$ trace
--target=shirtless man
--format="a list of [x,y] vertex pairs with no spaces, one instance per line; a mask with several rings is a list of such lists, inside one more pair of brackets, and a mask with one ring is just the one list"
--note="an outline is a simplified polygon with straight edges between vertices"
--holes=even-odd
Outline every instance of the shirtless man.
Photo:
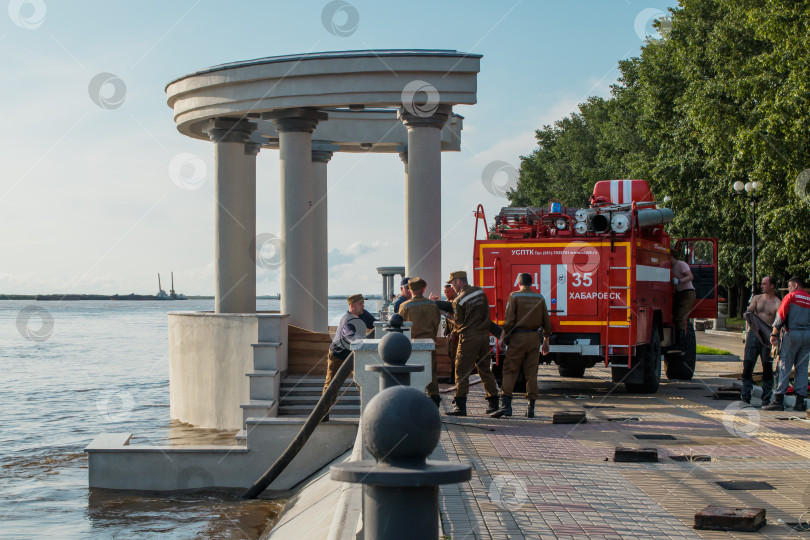
[[[759,357],[761,361],[763,370],[762,393],[762,404],[770,403],[773,387],[773,378],[772,359],[770,355],[770,346],[761,343],[756,334],[756,329],[753,324],[749,324],[749,329],[746,339],[742,379],[741,400],[746,403],[750,403],[751,393],[753,386],[753,371]],[[781,301],[775,294],[776,284],[775,279],[771,276],[763,276],[761,284],[762,293],[753,297],[745,313],[750,313],[762,320],[768,326],[772,325],[776,317]]]

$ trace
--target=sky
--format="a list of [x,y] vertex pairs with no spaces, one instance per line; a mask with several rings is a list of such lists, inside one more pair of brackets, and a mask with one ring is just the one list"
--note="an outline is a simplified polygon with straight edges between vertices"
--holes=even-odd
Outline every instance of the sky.
[[[177,291],[190,295],[212,295],[214,287],[214,213],[213,144],[179,134],[166,101],[165,84],[180,76],[222,63],[286,54],[363,49],[450,49],[482,55],[476,104],[454,107],[464,118],[461,151],[442,154],[442,273],[471,268],[476,205],[483,204],[488,221],[508,202],[502,192],[515,182],[521,158],[536,149],[534,130],[570,114],[591,95],[607,97],[619,74],[617,61],[638,55],[646,39],[660,39],[651,24],[677,2],[656,0],[500,1],[394,2],[346,0],[338,12],[329,0],[216,2],[212,0],[137,1],[9,0],[7,14],[0,13],[0,107],[5,126],[0,132],[0,294],[96,293],[101,294],[155,293],[160,272],[165,290],[172,270]],[[329,164],[329,181],[341,184],[329,193],[329,294],[378,293],[382,283],[375,267],[404,265],[404,171],[397,154],[336,154]],[[264,149],[257,158],[257,234],[278,234],[280,228],[278,151]],[[170,163],[180,155],[190,154],[204,164],[198,189],[186,189],[171,180]],[[257,294],[275,294],[280,290],[277,270],[257,269]],[[357,23],[350,31],[334,31],[345,27],[350,17]],[[336,13],[326,25],[324,11]]]

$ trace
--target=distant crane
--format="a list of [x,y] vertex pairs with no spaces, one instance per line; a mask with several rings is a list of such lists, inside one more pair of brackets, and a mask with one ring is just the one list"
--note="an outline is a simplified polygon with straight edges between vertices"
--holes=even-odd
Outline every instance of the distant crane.
[[188,300],[184,294],[178,293],[175,291],[174,287],[173,272],[171,272],[171,287],[169,295],[163,290],[161,284],[160,275],[158,272],[158,277],[159,291],[157,295],[156,294],[156,299],[163,300]]
[[160,277],[160,275],[158,272],[158,282],[159,286],[158,289],[158,293],[155,297],[159,300],[164,300],[171,299],[171,298],[162,288]]

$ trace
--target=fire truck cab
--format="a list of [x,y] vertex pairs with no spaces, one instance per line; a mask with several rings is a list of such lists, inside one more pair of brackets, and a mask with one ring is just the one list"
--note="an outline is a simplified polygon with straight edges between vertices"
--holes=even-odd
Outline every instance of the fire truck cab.
[[[697,299],[689,317],[715,318],[717,311],[717,240],[710,238],[685,238],[673,242],[664,226],[674,218],[673,210],[658,207],[645,180],[610,180],[597,182],[587,208],[569,208],[551,200],[547,207],[505,207],[496,217],[491,231],[487,226],[482,206],[477,209],[473,264],[473,282],[487,293],[492,319],[502,325],[509,293],[518,289],[518,275],[525,272],[532,275],[535,289],[543,295],[551,318],[553,331],[549,356],[541,356],[541,361],[557,363],[561,376],[581,377],[587,368],[600,364],[611,369],[612,380],[634,393],[654,393],[658,390],[663,357],[668,379],[692,379],[696,360],[694,327],[690,319],[685,336],[679,340],[673,322],[674,285],[671,273],[670,246],[674,248],[692,270]],[[478,221],[483,221],[485,238],[478,239]]]

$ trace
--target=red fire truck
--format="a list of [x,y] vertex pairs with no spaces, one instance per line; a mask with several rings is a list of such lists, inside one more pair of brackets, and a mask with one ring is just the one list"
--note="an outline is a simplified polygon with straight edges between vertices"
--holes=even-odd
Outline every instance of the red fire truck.
[[[683,238],[673,242],[664,226],[674,218],[673,210],[658,207],[645,180],[610,180],[597,182],[588,208],[568,208],[553,200],[547,207],[506,207],[497,215],[492,229],[488,229],[482,206],[477,209],[473,264],[474,284],[483,288],[488,296],[492,319],[502,325],[509,293],[518,289],[518,273],[531,273],[537,290],[544,296],[551,317],[553,332],[549,356],[541,356],[541,361],[556,362],[561,376],[582,377],[586,369],[598,364],[611,368],[612,380],[633,393],[654,393],[658,390],[663,356],[668,379],[692,379],[696,360],[694,327],[690,319],[686,336],[676,344],[677,337],[673,324],[674,289],[669,251],[671,243],[692,269],[697,297],[690,318],[715,318],[717,311],[717,240],[710,238]],[[486,237],[479,240],[478,222],[482,222]]]

